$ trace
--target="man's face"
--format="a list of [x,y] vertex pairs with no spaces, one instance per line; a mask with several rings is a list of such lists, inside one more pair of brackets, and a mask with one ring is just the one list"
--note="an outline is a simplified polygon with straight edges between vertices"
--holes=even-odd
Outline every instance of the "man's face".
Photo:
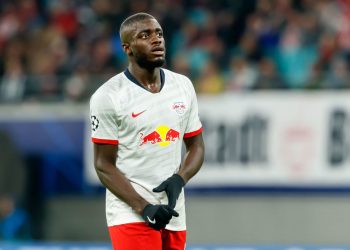
[[165,60],[165,44],[162,29],[158,22],[154,19],[147,19],[142,22],[137,23],[135,26],[130,44],[130,49],[129,56],[134,57],[135,61],[140,67],[148,69],[152,69],[156,67],[160,67],[164,64]]

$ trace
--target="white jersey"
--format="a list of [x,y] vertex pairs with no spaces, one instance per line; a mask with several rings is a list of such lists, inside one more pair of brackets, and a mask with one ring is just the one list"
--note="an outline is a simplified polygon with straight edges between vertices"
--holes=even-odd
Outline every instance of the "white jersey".
[[[92,142],[118,145],[116,166],[126,177],[138,193],[151,204],[168,204],[166,192],[156,193],[151,190],[178,171],[181,163],[181,157],[183,138],[194,136],[202,132],[202,125],[199,119],[198,112],[197,98],[191,81],[185,76],[161,68],[161,91],[157,93],[152,93],[143,88],[127,70],[111,78],[98,89],[90,99],[90,108],[92,127]],[[107,188],[106,195],[106,214],[108,226],[143,221],[142,217],[129,206],[114,195]],[[186,229],[185,207],[184,192],[182,191],[177,202],[175,209],[181,216],[172,218],[166,229],[177,231]]]

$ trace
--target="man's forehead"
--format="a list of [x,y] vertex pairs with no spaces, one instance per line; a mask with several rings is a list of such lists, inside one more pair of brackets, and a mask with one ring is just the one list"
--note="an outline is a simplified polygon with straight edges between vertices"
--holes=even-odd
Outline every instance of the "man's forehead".
[[157,20],[155,19],[146,19],[135,23],[132,28],[133,31],[137,33],[143,30],[150,30],[157,29],[161,29],[161,27]]

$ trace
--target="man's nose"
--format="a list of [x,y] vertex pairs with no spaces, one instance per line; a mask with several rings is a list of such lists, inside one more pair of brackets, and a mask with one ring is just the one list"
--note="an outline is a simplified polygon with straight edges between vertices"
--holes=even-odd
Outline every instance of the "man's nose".
[[160,44],[162,42],[162,38],[160,37],[156,34],[155,33],[152,37],[152,41],[151,39],[152,44],[155,43],[156,44]]

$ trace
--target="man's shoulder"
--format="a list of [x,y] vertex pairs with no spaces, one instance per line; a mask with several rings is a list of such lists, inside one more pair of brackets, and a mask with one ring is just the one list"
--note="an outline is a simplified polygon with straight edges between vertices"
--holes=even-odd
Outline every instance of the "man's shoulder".
[[163,69],[166,81],[169,80],[174,84],[179,87],[184,88],[182,87],[188,88],[192,88],[193,86],[192,81],[186,75],[175,72],[167,69]]
[[165,77],[168,77],[166,76],[174,78],[183,79],[189,80],[190,79],[186,76],[182,74],[172,71],[168,69],[162,68],[163,72],[164,70]]
[[102,96],[117,92],[121,87],[122,86],[124,81],[125,81],[124,74],[123,72],[120,73],[110,78],[101,85],[93,94],[93,96]]
[[194,88],[193,85],[192,81],[186,75],[175,72],[167,69],[164,69],[165,79],[171,79],[171,81],[176,87],[177,88],[185,88],[186,90],[190,90]]

